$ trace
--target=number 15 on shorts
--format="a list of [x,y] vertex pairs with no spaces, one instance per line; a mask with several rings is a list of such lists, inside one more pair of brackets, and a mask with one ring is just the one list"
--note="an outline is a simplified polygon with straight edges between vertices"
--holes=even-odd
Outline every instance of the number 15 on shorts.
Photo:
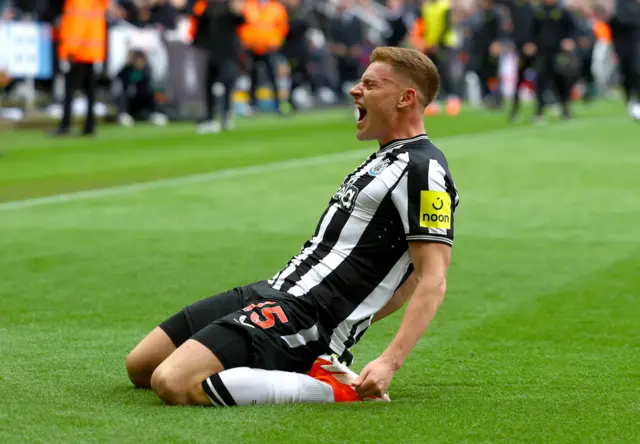
[[[249,318],[252,323],[263,329],[267,329],[272,328],[275,324],[275,316],[283,324],[288,322],[288,319],[281,306],[272,301],[266,301],[256,304],[251,304],[243,309],[244,312],[251,312]],[[243,319],[241,319],[240,323],[244,324]]]

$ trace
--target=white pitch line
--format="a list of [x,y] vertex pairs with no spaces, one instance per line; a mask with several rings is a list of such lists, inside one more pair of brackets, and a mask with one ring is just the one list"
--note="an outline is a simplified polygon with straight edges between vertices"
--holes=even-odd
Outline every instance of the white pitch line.
[[354,158],[361,158],[370,154],[371,150],[354,150],[339,153],[280,161],[256,165],[218,170],[206,173],[171,178],[161,179],[138,183],[75,192],[0,203],[0,211],[28,208],[44,205],[112,196],[152,190],[168,187],[211,181],[222,179],[297,168],[322,164],[332,163],[341,160],[346,160]]
[[[154,180],[150,181],[81,191],[0,203],[0,212],[11,210],[35,207],[39,206],[127,194],[158,189],[162,188],[256,174],[330,163],[343,160],[362,158],[374,152],[377,148],[370,148],[323,155],[234,168],[224,169],[206,173]],[[507,127],[478,133],[464,134],[441,137],[436,140],[436,145],[454,141],[493,135],[499,133],[522,131],[524,127]]]

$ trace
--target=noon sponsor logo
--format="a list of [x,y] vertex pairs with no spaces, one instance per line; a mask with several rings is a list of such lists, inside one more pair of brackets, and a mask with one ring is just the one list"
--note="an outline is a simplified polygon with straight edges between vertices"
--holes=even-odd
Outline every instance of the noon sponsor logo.
[[441,229],[451,229],[451,197],[447,192],[439,191],[421,191],[420,210],[420,226],[424,228]]

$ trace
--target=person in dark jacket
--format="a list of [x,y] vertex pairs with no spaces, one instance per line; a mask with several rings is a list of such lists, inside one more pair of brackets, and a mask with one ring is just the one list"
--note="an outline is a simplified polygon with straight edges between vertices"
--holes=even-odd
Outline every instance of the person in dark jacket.
[[158,112],[152,85],[152,74],[147,62],[147,58],[144,52],[139,50],[130,51],[127,63],[117,75],[121,90],[116,101],[119,110],[118,121],[122,126],[129,126],[133,124],[135,119],[149,117],[154,124],[163,125],[167,122],[166,116]]
[[593,58],[593,52],[596,40],[593,24],[591,16],[592,12],[588,5],[582,0],[572,0],[566,4],[573,11],[576,22],[577,30],[576,47],[577,53],[581,61],[580,77],[585,81],[586,87],[583,98],[586,103],[595,97],[596,93],[595,78],[592,70]]
[[537,106],[535,120],[538,121],[542,119],[545,106],[544,94],[550,89],[555,89],[562,107],[562,115],[563,119],[571,118],[569,103],[571,88],[580,70],[580,62],[575,52],[576,48],[575,38],[579,35],[573,14],[567,9],[559,4],[558,0],[543,0],[542,6],[537,10],[533,26],[533,41],[526,43],[523,49],[526,55],[536,57],[535,63],[538,76],[536,87]]
[[287,9],[287,13],[289,22],[289,30],[281,50],[282,55],[286,57],[289,63],[291,70],[291,83],[289,95],[289,102],[293,110],[297,110],[297,106],[293,98],[293,92],[299,87],[306,83],[310,86],[312,94],[316,95],[318,90],[318,86],[315,80],[309,71],[310,53],[307,35],[308,30],[312,27],[313,19],[310,9],[302,4],[302,0],[288,0],[283,2]]
[[338,99],[343,102],[350,100],[350,96],[343,89],[345,83],[354,82],[360,77],[360,58],[362,51],[362,44],[364,40],[364,26],[360,18],[355,15],[351,10],[352,4],[351,0],[340,0],[335,17],[331,19],[329,26],[329,51],[333,54],[336,59],[338,78],[334,90]]
[[518,57],[518,69],[514,99],[510,115],[511,120],[515,120],[518,117],[520,109],[520,85],[525,79],[526,72],[534,67],[535,56],[525,53],[524,48],[525,44],[534,40],[533,33],[533,26],[535,19],[535,9],[530,0],[495,0],[497,4],[506,7],[509,13],[510,19],[510,36],[516,50]]
[[500,86],[493,92],[490,87],[490,81],[499,79],[499,58],[501,50],[500,38],[502,37],[502,20],[496,8],[493,0],[480,0],[480,7],[477,12],[470,29],[471,33],[470,40],[470,69],[478,75],[481,85],[483,98],[488,107],[496,107],[501,105],[501,99]]
[[610,21],[613,43],[620,62],[620,71],[624,82],[622,82],[626,100],[630,114],[635,120],[640,121],[640,1],[636,0],[616,0],[616,7],[614,15]]
[[406,4],[405,0],[387,0],[388,13],[386,19],[389,31],[385,39],[386,46],[402,46],[414,23],[417,19],[418,15],[414,8]]
[[[205,53],[207,58],[205,78],[206,104],[206,113],[197,129],[199,133],[213,133],[231,128],[231,116],[232,96],[238,69],[238,62],[242,49],[237,29],[245,21],[243,13],[244,0],[200,0],[195,5],[193,11],[194,15],[192,25],[193,45]],[[220,82],[224,87],[223,100],[222,123],[216,120],[216,96],[213,91],[213,85]]]

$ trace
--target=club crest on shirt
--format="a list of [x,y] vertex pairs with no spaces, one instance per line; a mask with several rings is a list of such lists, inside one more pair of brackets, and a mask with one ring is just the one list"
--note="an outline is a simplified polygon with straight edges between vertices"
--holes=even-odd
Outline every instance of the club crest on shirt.
[[380,174],[391,163],[389,159],[385,158],[369,168],[368,174],[371,176],[375,176],[374,177]]

